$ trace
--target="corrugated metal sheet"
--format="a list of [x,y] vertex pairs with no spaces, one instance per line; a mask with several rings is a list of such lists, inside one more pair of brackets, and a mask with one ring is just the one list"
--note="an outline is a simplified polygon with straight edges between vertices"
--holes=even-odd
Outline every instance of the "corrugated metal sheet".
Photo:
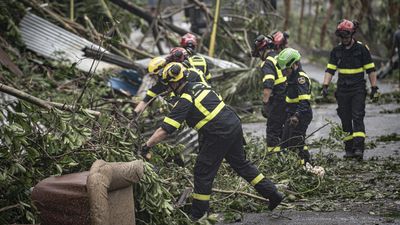
[[[22,20],[20,24],[20,28],[22,39],[28,48],[40,55],[61,61],[73,63],[77,63],[77,68],[88,72],[94,60],[92,59],[84,57],[83,48],[88,47],[96,50],[105,51],[105,49],[87,40],[61,28],[49,22],[42,18],[31,13],[28,13]],[[96,61],[98,64],[96,71],[99,72],[104,69],[115,67],[114,65],[102,62]]]

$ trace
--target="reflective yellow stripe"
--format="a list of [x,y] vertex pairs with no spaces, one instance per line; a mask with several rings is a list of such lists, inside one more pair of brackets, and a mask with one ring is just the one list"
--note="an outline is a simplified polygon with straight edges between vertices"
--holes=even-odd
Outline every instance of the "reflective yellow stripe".
[[264,82],[269,79],[275,80],[275,76],[271,74],[268,74],[264,76],[262,81]]
[[286,81],[287,79],[287,77],[282,77],[277,79],[276,79],[274,83],[274,85],[277,85],[282,83]]
[[281,147],[280,146],[277,146],[273,147],[267,147],[267,151],[270,152],[280,152],[281,151]]
[[149,91],[148,89],[146,94],[151,97],[156,97],[157,95],[157,94],[150,90]]
[[299,102],[299,99],[297,98],[292,99],[287,96],[286,97],[285,101],[288,103],[295,103]]
[[369,68],[374,68],[375,67],[374,63],[368,63],[370,64],[365,64],[363,67],[364,70],[371,69]]
[[202,127],[207,123],[213,119],[223,108],[225,105],[225,103],[224,102],[220,102],[216,108],[202,120],[198,122],[195,126],[195,129],[199,130]]
[[200,95],[194,99],[195,105],[198,110],[204,115],[206,116],[210,113],[201,103],[202,100],[209,94],[210,90],[205,90],[203,91],[202,91]]
[[267,59],[268,60],[269,60],[274,64],[278,63],[277,62],[277,60],[273,57],[272,56],[268,56]]
[[264,175],[260,173],[258,176],[253,179],[250,183],[254,186],[260,182],[264,177]]
[[364,132],[354,132],[353,134],[353,138],[356,137],[364,137],[365,139],[366,135]]
[[183,98],[187,100],[192,103],[192,101],[193,103],[192,98],[189,94],[183,93],[181,96],[181,98]]
[[311,99],[311,95],[307,94],[303,94],[305,95],[300,95],[296,98],[294,98],[292,99],[287,96],[286,97],[286,102],[289,103],[297,103],[301,100],[309,100]]
[[208,73],[207,77],[206,75],[206,80],[212,79],[210,78],[212,77],[211,73]]
[[353,135],[351,134],[343,138],[343,141],[348,141],[353,139]]
[[308,151],[309,149],[309,147],[305,145],[304,147],[303,145],[303,150]]
[[339,68],[339,73],[344,74],[356,74],[361,73],[365,70],[361,67],[360,68],[350,69],[343,69]]
[[[266,58],[271,61],[274,65],[275,69],[277,73],[278,78],[275,80],[274,85],[277,85],[282,83],[286,81],[287,79],[284,75],[283,77],[282,71],[276,66],[277,64],[277,60],[274,58],[270,56]],[[263,81],[264,83],[264,78]]]
[[298,99],[301,100],[310,100],[311,99],[311,95],[309,94],[305,94],[303,95],[299,95]]
[[304,165],[305,164],[305,160],[303,159],[302,159],[298,161],[300,165]]
[[164,120],[164,122],[178,129],[179,129],[180,125],[180,123],[168,117],[165,117]]
[[328,63],[327,66],[328,69],[336,70],[337,68],[337,66],[333,64]]
[[208,195],[193,193],[192,197],[195,199],[203,201],[209,201],[211,196],[212,195]]

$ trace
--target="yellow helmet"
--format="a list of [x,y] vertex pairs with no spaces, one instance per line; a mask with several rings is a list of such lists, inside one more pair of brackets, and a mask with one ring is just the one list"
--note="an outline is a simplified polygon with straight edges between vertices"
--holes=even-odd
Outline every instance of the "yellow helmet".
[[166,60],[164,58],[160,57],[156,57],[152,59],[151,59],[148,65],[148,72],[152,74],[156,74],[165,66]]
[[170,62],[172,63],[167,64],[163,70],[162,75],[162,80],[166,82],[176,82],[180,80],[184,77],[184,73],[185,67],[180,63],[174,62]]

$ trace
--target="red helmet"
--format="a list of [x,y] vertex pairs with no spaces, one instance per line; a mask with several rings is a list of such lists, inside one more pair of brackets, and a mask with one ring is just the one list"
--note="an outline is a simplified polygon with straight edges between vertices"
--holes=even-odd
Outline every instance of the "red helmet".
[[283,32],[278,31],[272,34],[273,38],[273,42],[276,47],[277,48],[281,46],[285,46],[287,44],[287,40],[289,36],[288,34]]
[[274,47],[272,37],[268,36],[260,35],[255,39],[252,52],[252,56],[255,57],[259,57],[263,54],[260,53],[266,49],[273,49]]
[[169,55],[167,57],[167,61],[170,62],[181,62],[185,61],[188,57],[188,53],[184,48],[180,47],[176,47],[171,49]]
[[181,41],[180,43],[181,47],[186,48],[190,48],[194,50],[196,48],[197,44],[197,40],[196,36],[190,33],[186,33],[183,37],[182,35]]
[[348,36],[354,34],[355,30],[355,24],[351,21],[344,19],[341,21],[340,21],[337,27],[335,34],[338,36]]

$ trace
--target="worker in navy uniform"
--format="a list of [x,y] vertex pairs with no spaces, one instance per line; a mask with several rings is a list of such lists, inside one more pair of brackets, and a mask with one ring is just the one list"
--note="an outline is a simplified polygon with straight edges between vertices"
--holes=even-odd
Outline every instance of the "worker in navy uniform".
[[180,42],[180,46],[186,50],[188,52],[189,56],[189,63],[194,67],[198,69],[203,72],[207,80],[210,80],[212,76],[209,70],[209,66],[205,58],[202,56],[196,53],[197,44],[197,40],[196,36],[190,33],[186,33],[188,34],[183,35]]
[[265,178],[251,162],[247,160],[245,154],[243,146],[243,135],[241,123],[238,117],[222,100],[219,94],[203,83],[199,82],[188,82],[184,75],[185,67],[181,64],[175,63],[163,71],[163,79],[180,99],[160,126],[147,141],[142,149],[141,154],[145,159],[150,159],[151,155],[150,148],[160,142],[176,130],[180,128],[184,122],[190,127],[195,129],[204,136],[202,146],[197,157],[194,169],[194,189],[192,207],[192,218],[199,219],[208,212],[213,181],[224,158],[238,174],[255,187],[255,188],[264,198],[269,199],[269,209],[272,210],[278,206],[283,198],[274,185],[269,179]]
[[266,130],[267,152],[277,152],[281,151],[280,143],[281,141],[283,126],[286,120],[286,112],[285,114],[286,106],[285,99],[287,79],[277,67],[276,57],[279,52],[286,47],[287,41],[282,32],[277,32],[272,36],[266,36],[262,35],[258,36],[254,42],[254,47],[252,53],[252,57],[258,57],[263,61],[260,66],[261,74],[262,72],[263,92],[263,104],[262,113],[265,118],[267,118]]
[[284,126],[282,147],[297,150],[299,156],[301,160],[301,164],[306,165],[306,163],[311,163],[310,153],[309,153],[308,148],[305,144],[305,138],[308,127],[311,122],[313,115],[310,103],[311,97],[311,82],[308,76],[302,69],[300,63],[301,55],[297,50],[290,48],[286,48],[277,57],[278,66],[282,71],[282,72],[287,78],[288,85],[287,86],[287,91],[285,100],[287,104],[287,119]]
[[[165,96],[170,93],[169,103],[173,105],[177,99],[172,95],[174,95],[166,84],[160,80],[161,73],[164,68],[168,63],[173,62],[182,62],[188,59],[188,54],[185,49],[181,48],[172,48],[169,54],[166,58],[160,57],[156,57],[150,60],[148,66],[148,70],[149,74],[156,77],[157,81],[151,88],[147,90],[146,95],[143,100],[138,103],[134,110],[134,117],[142,112],[143,112],[150,100],[161,94]],[[203,82],[208,85],[207,80],[202,72],[193,67],[185,71],[185,75],[189,81],[198,82]],[[187,68],[192,66],[188,63],[186,63]]]
[[366,88],[366,82],[364,78],[366,72],[368,75],[371,86],[370,98],[376,101],[379,96],[376,77],[375,66],[371,58],[370,52],[367,46],[355,40],[353,36],[359,23],[346,20],[342,20],[338,25],[335,33],[341,40],[340,44],[331,51],[329,62],[325,71],[322,93],[324,97],[328,95],[328,87],[336,71],[338,71],[337,89],[335,95],[338,105],[337,112],[342,124],[343,129],[348,135],[343,139],[345,146],[345,158],[353,158],[362,159],[365,146],[365,127],[364,123],[365,109],[365,102],[367,93]]

